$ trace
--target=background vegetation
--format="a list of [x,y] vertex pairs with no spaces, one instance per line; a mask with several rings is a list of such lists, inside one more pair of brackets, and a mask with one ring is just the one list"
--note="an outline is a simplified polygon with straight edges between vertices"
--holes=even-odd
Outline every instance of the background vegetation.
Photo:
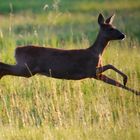
[[[37,75],[29,79],[9,76],[3,78],[0,82],[0,140],[22,140],[20,139],[29,140],[85,140],[138,140],[140,137],[140,97],[136,96],[131,93],[121,89],[116,88],[93,79],[88,79],[77,81],[60,80]],[[117,14],[113,24],[127,35],[126,40],[122,42],[118,41],[111,42],[105,52],[103,59],[104,64],[112,64],[127,74],[129,78],[128,86],[138,90],[140,90],[140,67],[139,63],[140,59],[140,10],[140,0],[134,0],[71,0],[26,0],[22,1],[16,0],[0,0],[0,61],[11,64],[15,62],[14,57],[14,49],[19,45],[35,44],[38,45],[59,48],[71,49],[86,48],[94,42],[99,28],[97,22],[98,13],[103,13],[106,17],[114,13]],[[121,77],[112,71],[108,71],[106,74],[121,82],[122,81]]]

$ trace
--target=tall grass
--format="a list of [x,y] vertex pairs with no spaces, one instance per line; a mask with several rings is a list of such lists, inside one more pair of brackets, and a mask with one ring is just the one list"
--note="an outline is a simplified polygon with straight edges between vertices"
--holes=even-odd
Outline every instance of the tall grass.
[[[20,138],[29,139],[93,139],[120,139],[121,136],[123,140],[124,139],[138,139],[139,137],[140,124],[138,123],[140,118],[139,109],[140,106],[139,97],[135,96],[131,93],[121,89],[107,85],[99,81],[91,79],[87,79],[79,81],[74,81],[60,80],[49,78],[42,76],[35,76],[29,79],[8,76],[1,79],[0,90],[0,100],[1,98],[0,107],[0,124],[1,130],[0,135],[2,139],[15,139],[13,138],[22,139]],[[106,52],[104,56],[104,63],[110,63],[118,67],[123,71],[129,76],[128,86],[135,88],[140,90],[139,85],[140,79],[140,68],[138,64],[139,54],[139,48],[131,48],[131,55],[130,52],[130,48],[126,47],[130,44],[129,39],[127,42],[121,44],[123,48],[119,48],[117,42],[110,45]],[[120,77],[111,71],[108,71],[107,75],[121,81],[121,77]]]
[[[23,139],[28,140],[49,140],[59,139],[74,140],[87,140],[91,139],[100,140],[121,140],[138,140],[140,136],[140,98],[127,91],[114,87],[93,79],[87,79],[76,81],[71,80],[69,81],[50,78],[43,76],[37,75],[29,79],[9,76],[4,77],[0,82],[0,139],[5,140],[19,140]],[[77,12],[73,10],[76,13],[70,12],[53,11],[49,12],[46,17],[43,13],[35,15],[32,13],[13,14],[1,16],[0,31],[0,61],[7,63],[15,63],[14,56],[15,45],[38,44],[42,46],[48,46],[69,49],[87,48],[96,37],[98,28],[96,18],[98,17],[86,12],[86,14]],[[126,17],[126,12],[131,6],[125,5],[126,8],[124,12],[119,11],[118,20],[115,20],[117,27],[127,32],[127,38],[124,42],[116,41],[112,42],[107,48],[103,57],[103,64],[112,64],[127,74],[129,78],[128,81],[128,86],[138,90],[140,90],[139,86],[140,80],[140,67],[139,63],[140,57],[139,53],[140,51],[139,38],[135,34],[140,32],[135,29],[131,29],[131,25],[135,22],[136,26],[139,18],[133,17],[134,21],[129,21],[131,16],[125,19],[123,18]],[[112,71],[105,72],[105,74],[121,82],[122,82],[122,78],[117,74]],[[133,15],[137,15],[138,11],[133,9],[139,5],[132,4]],[[104,2],[103,6],[104,8],[108,5]],[[82,4],[78,7],[85,8]],[[126,24],[130,24],[128,29]],[[87,3],[84,0],[83,3]]]

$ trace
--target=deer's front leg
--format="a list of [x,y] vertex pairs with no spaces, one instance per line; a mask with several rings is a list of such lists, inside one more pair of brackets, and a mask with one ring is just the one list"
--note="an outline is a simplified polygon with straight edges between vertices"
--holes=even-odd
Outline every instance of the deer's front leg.
[[110,65],[107,65],[96,68],[96,74],[97,76],[104,72],[105,71],[109,69],[111,69],[118,73],[119,74],[123,77],[123,81],[124,87],[126,85],[128,77],[127,79],[127,75],[126,75],[122,72],[116,68],[112,65],[108,64]]
[[140,95],[140,92],[125,86],[115,80],[108,77],[102,74],[100,74],[96,77],[94,77],[95,79],[100,80],[111,85],[124,89],[128,91],[130,91],[136,95]]

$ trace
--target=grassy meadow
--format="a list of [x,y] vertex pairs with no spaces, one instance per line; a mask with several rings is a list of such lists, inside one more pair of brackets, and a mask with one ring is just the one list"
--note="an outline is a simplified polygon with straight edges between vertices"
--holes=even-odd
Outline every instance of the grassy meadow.
[[[19,77],[7,76],[0,80],[0,140],[140,140],[140,96],[136,96],[132,93],[106,84],[100,81],[92,79],[87,79],[76,81],[60,80],[43,76],[37,75],[28,79]],[[0,61],[11,64],[15,64],[14,53],[14,49],[20,45],[34,44],[42,46],[58,48],[71,49],[87,48],[95,41],[99,28],[97,22],[98,13],[103,13],[106,17],[114,13],[116,14],[114,25],[119,29],[126,34],[127,38],[123,41],[112,41],[107,48],[103,56],[103,64],[112,64],[127,74],[129,79],[128,80],[127,86],[140,91],[140,7],[140,0],[134,0],[70,0],[35,0],[26,0],[22,1],[16,0],[0,0]],[[104,73],[122,83],[122,78],[117,74],[110,70]]]

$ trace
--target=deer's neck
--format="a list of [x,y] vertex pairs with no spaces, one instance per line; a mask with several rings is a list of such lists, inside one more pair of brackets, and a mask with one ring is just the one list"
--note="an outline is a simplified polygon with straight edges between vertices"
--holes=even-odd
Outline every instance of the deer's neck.
[[98,55],[102,55],[105,49],[109,42],[105,37],[100,34],[102,33],[99,33],[95,41],[91,47],[90,48],[92,51]]

